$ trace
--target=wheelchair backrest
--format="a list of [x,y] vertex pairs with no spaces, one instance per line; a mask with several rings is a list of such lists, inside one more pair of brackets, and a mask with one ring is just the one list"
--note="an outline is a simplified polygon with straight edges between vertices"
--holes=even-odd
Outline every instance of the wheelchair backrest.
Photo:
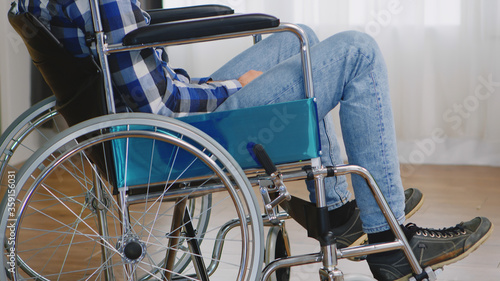
[[42,75],[56,97],[56,108],[63,116],[70,126],[88,119],[106,114],[104,99],[103,77],[101,69],[91,56],[84,58],[77,58],[68,53],[54,35],[35,17],[30,13],[24,13],[16,15],[10,11],[8,17],[10,23],[23,40],[26,46],[34,64],[40,71]]
[[[68,53],[59,41],[39,20],[30,13],[15,14],[11,11],[8,15],[9,22],[24,41],[33,62],[40,72],[56,97],[56,108],[70,126],[95,117],[106,115],[105,98],[103,76],[101,69],[92,57],[77,58]],[[99,148],[92,151],[88,156],[101,172],[114,170],[106,165],[114,165],[108,160],[111,156],[109,148]],[[107,173],[107,177],[112,183],[116,182],[116,173]],[[84,138],[93,137],[89,135]],[[84,140],[80,137],[79,141]]]

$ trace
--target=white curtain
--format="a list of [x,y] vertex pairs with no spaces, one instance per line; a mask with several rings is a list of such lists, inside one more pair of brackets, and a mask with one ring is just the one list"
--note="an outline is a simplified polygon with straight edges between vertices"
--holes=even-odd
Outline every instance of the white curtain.
[[[388,66],[394,112],[401,162],[416,165],[425,163],[446,164],[500,165],[500,56],[500,2],[495,0],[425,0],[420,1],[400,0],[307,0],[232,0],[210,1],[186,0],[164,0],[165,6],[170,7],[215,3],[231,6],[238,12],[258,12],[276,15],[283,21],[307,24],[315,29],[319,37],[323,38],[340,31],[352,29],[365,32],[373,36],[379,44]],[[238,40],[234,43],[210,43],[193,47],[172,50],[171,60],[200,75],[209,73],[223,63],[225,58],[232,56],[248,46],[248,40]],[[222,48],[220,44],[230,45],[230,50]]]

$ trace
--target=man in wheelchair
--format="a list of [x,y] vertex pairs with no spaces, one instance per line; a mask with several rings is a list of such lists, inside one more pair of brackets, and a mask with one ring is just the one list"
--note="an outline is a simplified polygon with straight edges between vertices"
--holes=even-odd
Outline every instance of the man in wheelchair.
[[[324,153],[321,158],[324,165],[342,164],[339,148],[331,119],[327,114],[339,104],[343,138],[350,163],[364,167],[372,173],[400,224],[422,266],[440,267],[460,260],[481,245],[492,232],[493,226],[487,218],[478,217],[450,228],[436,229],[422,228],[410,223],[404,226],[405,214],[405,193],[401,181],[396,146],[396,139],[390,99],[388,79],[383,58],[374,40],[367,35],[357,32],[343,32],[320,42],[312,30],[304,26],[310,43],[314,83],[320,121],[320,138]],[[108,56],[114,85],[121,95],[114,98],[119,111],[137,111],[175,117],[204,112],[221,111],[301,99],[304,95],[304,85],[297,39],[292,35],[279,32],[258,43],[231,60],[209,77],[198,79],[191,78],[184,70],[171,68],[162,49],[149,49],[116,53]],[[370,243],[393,241],[394,237],[383,215],[361,177],[353,176],[352,181],[356,200],[351,202],[345,177],[326,177],[327,197],[331,217],[335,218],[332,231],[338,235],[350,238],[339,243],[339,248],[354,245],[366,232]],[[87,43],[86,36],[94,31],[88,0],[19,0],[19,12],[30,12],[40,19],[63,44],[72,55],[79,57],[95,55]],[[101,0],[101,14],[108,44],[121,43],[126,33],[148,24],[150,19],[137,0]],[[407,280],[411,274],[411,268],[401,250],[367,256],[367,260],[374,277],[380,280]],[[407,212],[416,208],[419,202],[406,199]],[[307,182],[311,201],[315,202],[313,183]]]

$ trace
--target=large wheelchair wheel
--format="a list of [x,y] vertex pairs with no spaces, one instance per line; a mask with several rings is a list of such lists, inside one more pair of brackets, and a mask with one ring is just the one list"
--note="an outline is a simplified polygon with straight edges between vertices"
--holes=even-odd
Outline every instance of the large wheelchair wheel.
[[54,97],[50,97],[36,104],[19,116],[5,131],[0,138],[0,196],[3,196],[7,190],[9,182],[15,177],[23,163],[37,150],[46,142],[56,134],[67,128],[66,123],[62,117],[55,108],[56,101]]
[[77,125],[60,134],[33,155],[19,172],[14,192],[8,194],[7,207],[3,210],[0,225],[5,236],[3,260],[10,278],[17,280],[209,280],[257,280],[260,275],[263,251],[262,238],[262,221],[256,200],[247,178],[232,157],[218,144],[199,130],[176,120],[148,114],[133,113],[100,117]]

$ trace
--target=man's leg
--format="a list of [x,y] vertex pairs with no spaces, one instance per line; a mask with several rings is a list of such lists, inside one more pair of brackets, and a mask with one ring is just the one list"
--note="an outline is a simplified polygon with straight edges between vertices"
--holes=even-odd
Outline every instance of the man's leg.
[[[292,57],[296,56],[300,50],[300,43],[296,36],[290,32],[275,34],[263,40],[237,56],[231,60],[209,77],[215,80],[235,79],[250,70],[256,70],[265,72]],[[335,132],[332,117],[329,115],[319,122],[320,137],[323,153],[321,160],[325,166],[329,166],[343,163],[340,154],[340,149]],[[326,191],[327,203],[332,209],[337,208],[345,204],[351,196],[347,189],[347,184],[345,176],[335,178],[329,178],[325,179],[325,183],[328,187]],[[313,46],[319,42],[314,32],[306,26],[301,26],[307,35],[310,45]],[[316,202],[313,182],[308,182],[307,186],[310,193],[310,201]]]
[[[400,222],[404,221],[404,198],[399,171],[399,164],[397,159],[395,135],[385,67],[379,51],[373,39],[361,34],[349,32],[336,35],[312,47],[312,63],[316,97],[318,102],[319,117],[324,118],[329,111],[340,103],[340,117],[344,141],[350,164],[356,164],[368,169],[375,178],[393,211]],[[492,232],[493,226],[488,219],[479,217],[454,227],[438,230],[420,228],[412,224],[403,228],[414,252],[423,266],[429,266],[434,269],[464,258],[486,240]],[[226,110],[288,101],[303,98],[303,83],[299,57],[295,56],[273,67],[224,102],[218,110]],[[393,239],[383,216],[364,181],[356,176],[352,176],[353,186],[363,222],[363,228],[369,235],[370,242],[383,242]],[[401,250],[377,255],[370,255],[368,260],[370,268],[378,280],[408,280],[412,271]]]
[[[401,223],[404,219],[404,195],[400,178],[387,78],[384,62],[375,42],[369,36],[356,32],[346,32],[331,37],[324,41],[314,45],[311,50],[315,96],[318,102],[319,119],[323,119],[332,109],[340,103],[340,117],[344,141],[350,164],[355,164],[365,167],[374,175],[396,216]],[[224,110],[296,100],[304,98],[304,85],[300,57],[296,55],[271,68],[224,102],[217,110]],[[361,216],[365,232],[369,233],[387,230],[388,226],[381,212],[363,180],[353,176],[353,184],[357,203],[361,210]],[[340,204],[349,196],[342,193],[335,203]],[[339,160],[331,159],[333,163]],[[333,197],[337,192],[331,192]],[[329,184],[328,189],[333,190]]]
[[[221,80],[236,79],[245,73],[250,70],[256,70],[265,72],[286,60],[298,54],[300,50],[300,43],[298,38],[291,32],[279,32],[271,35],[256,44],[253,45],[243,52],[230,60],[210,76],[214,80]],[[301,26],[303,29],[308,39],[310,46],[316,45],[319,41],[313,30],[306,26]]]

